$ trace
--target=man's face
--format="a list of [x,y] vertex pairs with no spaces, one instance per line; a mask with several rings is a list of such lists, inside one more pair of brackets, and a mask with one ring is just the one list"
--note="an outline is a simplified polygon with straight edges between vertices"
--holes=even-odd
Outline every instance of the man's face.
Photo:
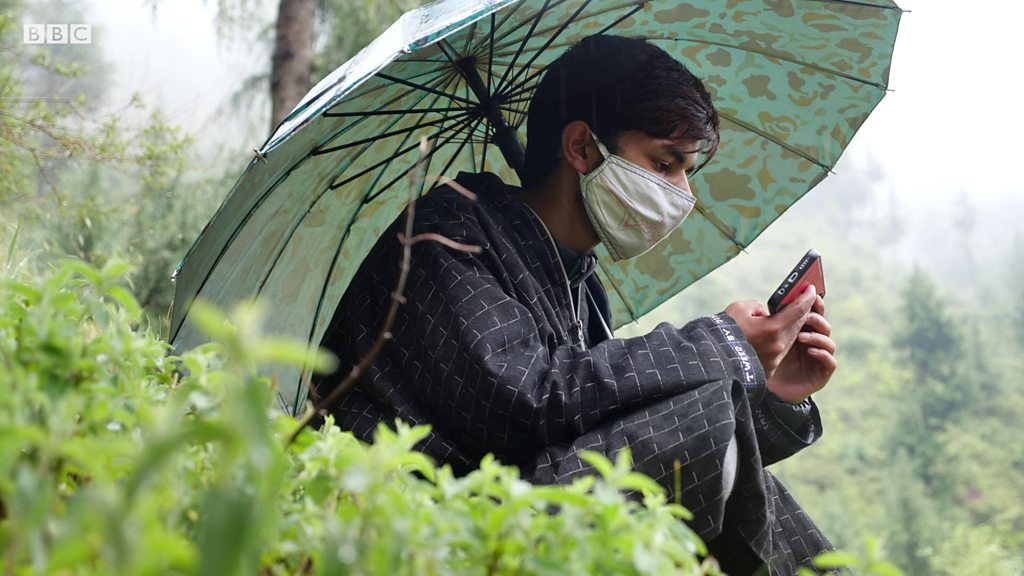
[[699,159],[700,141],[683,139],[679,130],[680,137],[657,138],[636,130],[620,131],[613,153],[640,166],[680,188],[689,190],[688,179],[695,169]]

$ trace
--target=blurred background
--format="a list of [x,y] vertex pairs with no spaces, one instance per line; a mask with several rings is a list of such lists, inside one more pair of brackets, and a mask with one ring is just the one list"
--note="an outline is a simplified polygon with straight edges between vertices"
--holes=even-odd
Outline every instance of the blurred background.
[[[825,435],[815,446],[773,468],[839,546],[857,552],[877,540],[890,560],[910,574],[1024,574],[1024,339],[1024,186],[1016,170],[1024,154],[1018,59],[1024,52],[1017,24],[1024,19],[1024,6],[996,1],[906,0],[887,96],[859,131],[831,176],[788,211],[744,253],[618,335],[642,334],[659,321],[678,323],[720,311],[732,300],[764,300],[802,254],[811,246],[824,254],[828,309],[841,366],[828,388],[815,396],[825,423]],[[99,265],[116,255],[136,265],[129,279],[151,330],[165,335],[172,271],[269,132],[272,123],[271,72],[279,0],[0,0],[0,264],[43,272],[55,259],[70,255]],[[352,55],[417,0],[321,0],[315,12],[313,84]],[[91,25],[91,44],[25,45],[23,24],[80,22]]]

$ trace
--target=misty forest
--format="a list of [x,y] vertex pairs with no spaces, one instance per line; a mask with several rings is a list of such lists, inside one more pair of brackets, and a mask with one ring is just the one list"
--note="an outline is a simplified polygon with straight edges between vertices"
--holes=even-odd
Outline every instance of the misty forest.
[[[194,428],[177,457],[198,477],[178,494],[170,464],[146,460],[158,472],[125,481],[140,492],[121,509],[119,492],[96,490],[84,503],[64,506],[59,499],[115,478],[148,432],[90,449],[82,413],[106,423],[115,413],[158,436],[180,414],[209,411],[212,424],[230,422],[247,400],[231,408],[232,388],[218,379],[256,357],[194,358],[196,375],[209,370],[209,385],[224,393],[190,391],[193,408],[158,411],[159,391],[64,409],[51,388],[66,378],[69,391],[102,378],[90,340],[110,347],[101,354],[139,364],[96,390],[114,389],[142,374],[163,386],[173,379],[158,360],[174,288],[170,274],[217,208],[279,112],[271,84],[277,2],[250,0],[207,2],[213,28],[223,49],[248,52],[255,72],[216,103],[217,126],[200,129],[179,125],[166,100],[146,92],[112,93],[119,64],[102,51],[69,46],[31,47],[21,43],[21,22],[92,20],[92,0],[0,0],[0,259],[5,283],[0,335],[57,343],[5,357],[6,371],[22,379],[2,382],[0,430],[0,562],[8,573],[78,573],[76,565],[118,566],[128,572],[163,571],[144,551],[162,549],[175,570],[220,573],[311,573],[320,558],[296,553],[305,537],[346,538],[354,533],[331,523],[300,529],[298,504],[271,519],[259,504],[287,486],[289,465],[308,473],[320,459],[301,460],[242,436],[219,440],[216,425]],[[764,300],[808,247],[823,253],[828,313],[840,367],[827,388],[814,396],[824,422],[824,437],[807,451],[771,467],[849,559],[835,562],[878,562],[864,573],[1023,575],[1024,566],[1024,307],[1024,231],[1019,224],[1023,195],[954,191],[905,190],[894,184],[885,162],[870,150],[858,149],[738,256],[616,336],[639,335],[665,320],[677,324],[720,311],[732,300]],[[315,16],[316,41],[311,57],[313,83],[364,46],[415,1],[322,0]],[[203,510],[220,510],[229,521],[264,523],[263,530],[239,531],[223,542],[209,534],[232,532],[232,523],[204,523]],[[235,551],[242,564],[218,564],[202,553],[207,544]],[[272,435],[289,425],[280,417],[271,426],[246,424],[238,434]],[[38,334],[17,323],[32,316],[32,306],[14,305],[17,298],[38,298]],[[364,532],[400,530],[415,548],[415,529],[392,524],[364,525]],[[495,564],[493,573],[543,572],[552,566]],[[109,463],[107,470],[62,465],[86,454]],[[400,505],[366,498],[367,508],[389,518]],[[255,477],[250,501],[224,495]],[[79,306],[59,295],[67,291],[98,294]],[[351,458],[383,470],[381,453]],[[137,0],[156,18],[167,2]],[[75,533],[116,534],[109,546],[100,537],[71,539]],[[384,573],[386,546],[374,562],[366,571]],[[49,500],[35,494],[33,486],[55,485]],[[414,441],[402,436],[390,447],[396,454]],[[73,363],[66,342],[82,343]],[[29,358],[22,369],[11,369],[11,358]],[[48,443],[68,453],[45,457]],[[468,493],[486,488],[451,484]],[[273,547],[260,546],[276,529]],[[97,423],[97,434],[115,434]],[[17,529],[6,518],[24,519]],[[495,483],[510,481],[494,471]]]

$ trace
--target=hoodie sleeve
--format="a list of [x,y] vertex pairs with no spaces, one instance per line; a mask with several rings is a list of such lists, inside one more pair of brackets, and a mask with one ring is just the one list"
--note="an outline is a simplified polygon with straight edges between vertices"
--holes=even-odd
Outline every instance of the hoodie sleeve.
[[817,406],[810,397],[798,404],[787,404],[768,390],[761,402],[753,408],[753,418],[763,464],[767,466],[791,456],[817,441],[823,432],[822,420]]

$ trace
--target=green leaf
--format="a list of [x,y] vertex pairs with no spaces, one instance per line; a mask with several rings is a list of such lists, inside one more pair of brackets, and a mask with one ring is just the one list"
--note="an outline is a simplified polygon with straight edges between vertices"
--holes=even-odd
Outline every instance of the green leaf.
[[218,576],[253,573],[258,555],[258,528],[256,524],[254,499],[245,487],[237,486],[212,488],[205,496],[200,514],[201,524],[198,537],[200,554],[199,576]]
[[77,273],[89,280],[89,282],[95,286],[99,286],[103,284],[103,279],[100,273],[87,264],[79,260],[69,259],[61,261],[61,267],[65,270]]
[[251,347],[251,356],[258,361],[268,363],[279,363],[299,367],[303,369],[311,369],[319,373],[331,373],[337,365],[337,358],[327,350],[314,347],[294,340],[277,338],[266,338]]
[[118,258],[113,258],[105,263],[99,274],[106,280],[117,280],[128,274],[132,269],[131,264]]
[[106,288],[106,293],[124,308],[130,321],[135,321],[139,319],[143,313],[132,293],[122,286],[112,285]]
[[640,473],[634,472],[630,472],[625,475],[620,482],[620,487],[646,493],[657,494],[664,494],[666,490],[650,477]]
[[820,554],[813,559],[814,564],[817,568],[826,569],[832,569],[850,567],[854,566],[858,563],[858,559],[855,555],[841,551],[831,551]]
[[229,340],[234,332],[232,326],[228,322],[226,317],[217,307],[205,300],[198,298],[192,302],[188,315],[189,321],[193,322],[203,333],[212,338],[221,341]]
[[611,478],[614,474],[614,468],[612,462],[604,455],[597,452],[586,450],[581,450],[579,454],[580,459],[589,464],[604,478]]

